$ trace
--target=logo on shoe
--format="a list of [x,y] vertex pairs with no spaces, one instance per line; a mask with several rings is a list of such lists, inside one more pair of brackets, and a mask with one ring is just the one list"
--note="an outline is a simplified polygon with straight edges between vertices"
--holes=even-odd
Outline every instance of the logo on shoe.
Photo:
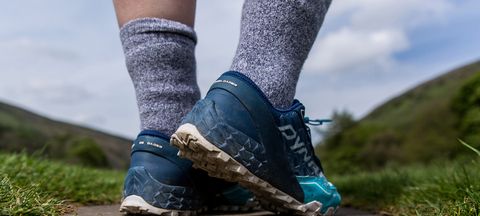
[[236,87],[239,86],[237,84],[229,80],[216,80],[215,83],[226,83]]
[[307,165],[309,167],[313,170],[316,175],[321,174],[319,167],[318,167],[312,159],[312,156],[308,154],[308,151],[303,141],[301,141],[300,137],[297,132],[293,127],[293,126],[289,124],[290,125],[285,125],[277,128],[281,131],[281,132],[283,136],[286,140],[290,142],[294,141],[292,146],[289,142],[289,147],[291,151],[292,151],[296,154],[303,156],[303,160]]
[[[152,142],[146,141],[140,141],[139,140],[138,145],[147,145],[152,146],[157,148],[161,148],[160,149],[164,147],[160,144]],[[134,144],[130,147],[133,149],[135,145],[135,143],[132,143]]]

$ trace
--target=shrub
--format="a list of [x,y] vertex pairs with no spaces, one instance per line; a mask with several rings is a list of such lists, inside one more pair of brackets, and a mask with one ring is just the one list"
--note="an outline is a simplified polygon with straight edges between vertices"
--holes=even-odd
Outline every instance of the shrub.
[[460,138],[464,139],[467,143],[473,143],[477,144],[473,147],[480,147],[480,137],[479,133],[480,129],[480,73],[467,81],[461,88],[458,92],[455,97],[452,101],[452,108],[458,116],[459,120],[457,125],[460,130]]
[[72,158],[70,159],[83,165],[95,167],[108,167],[109,165],[107,158],[104,152],[94,140],[90,138],[78,138],[72,142],[67,154]]

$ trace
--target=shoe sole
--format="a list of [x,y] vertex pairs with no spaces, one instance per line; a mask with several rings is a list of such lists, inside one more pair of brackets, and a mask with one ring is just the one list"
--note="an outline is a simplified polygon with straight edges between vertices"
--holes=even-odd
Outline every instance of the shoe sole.
[[152,206],[145,201],[142,197],[135,195],[130,195],[123,199],[122,203],[119,210],[121,212],[127,214],[157,215],[166,216],[192,216],[197,215],[195,211],[176,210],[168,209],[164,209]]
[[[171,144],[179,148],[178,156],[190,159],[193,163],[193,167],[202,169],[208,172],[210,176],[224,179],[232,182],[236,182],[252,191],[267,210],[284,213],[290,213],[298,215],[313,216],[322,215],[320,211],[322,205],[319,201],[314,201],[304,204],[287,194],[271,185],[267,182],[256,176],[240,163],[235,160],[229,155],[205,139],[194,125],[188,123],[180,126],[171,139]],[[324,215],[333,215],[336,209],[332,208],[328,209]]]

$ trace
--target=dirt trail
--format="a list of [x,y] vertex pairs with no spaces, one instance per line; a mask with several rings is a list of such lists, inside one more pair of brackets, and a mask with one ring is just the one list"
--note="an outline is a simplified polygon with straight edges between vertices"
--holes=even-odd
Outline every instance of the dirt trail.
[[[91,206],[79,207],[76,211],[76,213],[72,213],[67,215],[68,216],[78,215],[79,216],[123,216],[118,210],[120,205],[105,205],[103,206]],[[362,216],[373,216],[376,214],[371,213],[350,208],[340,208],[337,212],[336,216],[345,216],[349,215]],[[257,216],[274,215],[269,212],[254,212],[256,213],[231,214],[225,215],[227,214],[205,214],[205,216]]]

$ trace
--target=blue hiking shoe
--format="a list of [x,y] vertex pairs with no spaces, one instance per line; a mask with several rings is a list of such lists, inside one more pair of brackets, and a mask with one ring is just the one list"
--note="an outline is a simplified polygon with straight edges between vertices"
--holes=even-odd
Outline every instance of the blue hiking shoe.
[[[334,209],[339,202],[330,197],[336,193],[335,187],[325,184],[320,163],[313,153],[313,148],[310,143],[305,141],[310,138],[303,117],[303,105],[297,101],[287,110],[276,110],[256,85],[248,78],[242,74],[230,71],[223,74],[212,86],[204,99],[200,100],[184,118],[181,125],[171,139],[171,143],[180,149],[179,155],[193,161],[193,166],[207,171],[209,175],[238,183],[252,191],[265,208],[272,211],[300,215],[311,215],[334,214],[333,210],[321,207],[331,205]],[[287,128],[293,130],[287,133]]]
[[238,189],[234,196],[243,197],[243,200],[237,200],[235,203],[227,199],[219,199],[221,194],[238,187],[238,185],[226,182],[224,180],[208,177],[206,172],[192,168],[192,162],[188,160],[177,157],[178,149],[170,145],[168,137],[156,131],[150,130],[145,130],[140,133],[132,145],[131,158],[131,164],[125,179],[122,204],[121,203],[120,211],[125,213],[136,214],[175,215],[195,215],[199,212],[206,211],[208,206],[215,207],[211,200],[216,199],[218,204],[225,210],[252,210],[254,206],[252,202],[247,202],[254,196],[245,189]]
[[140,214],[171,215],[194,215],[204,207],[202,194],[199,189],[201,184],[198,180],[204,178],[200,172],[192,169],[191,161],[184,159],[177,158],[178,149],[170,145],[167,137],[159,132],[151,130],[145,130],[140,133],[132,145],[131,156],[131,164],[124,182],[123,198],[120,211],[125,213]]

